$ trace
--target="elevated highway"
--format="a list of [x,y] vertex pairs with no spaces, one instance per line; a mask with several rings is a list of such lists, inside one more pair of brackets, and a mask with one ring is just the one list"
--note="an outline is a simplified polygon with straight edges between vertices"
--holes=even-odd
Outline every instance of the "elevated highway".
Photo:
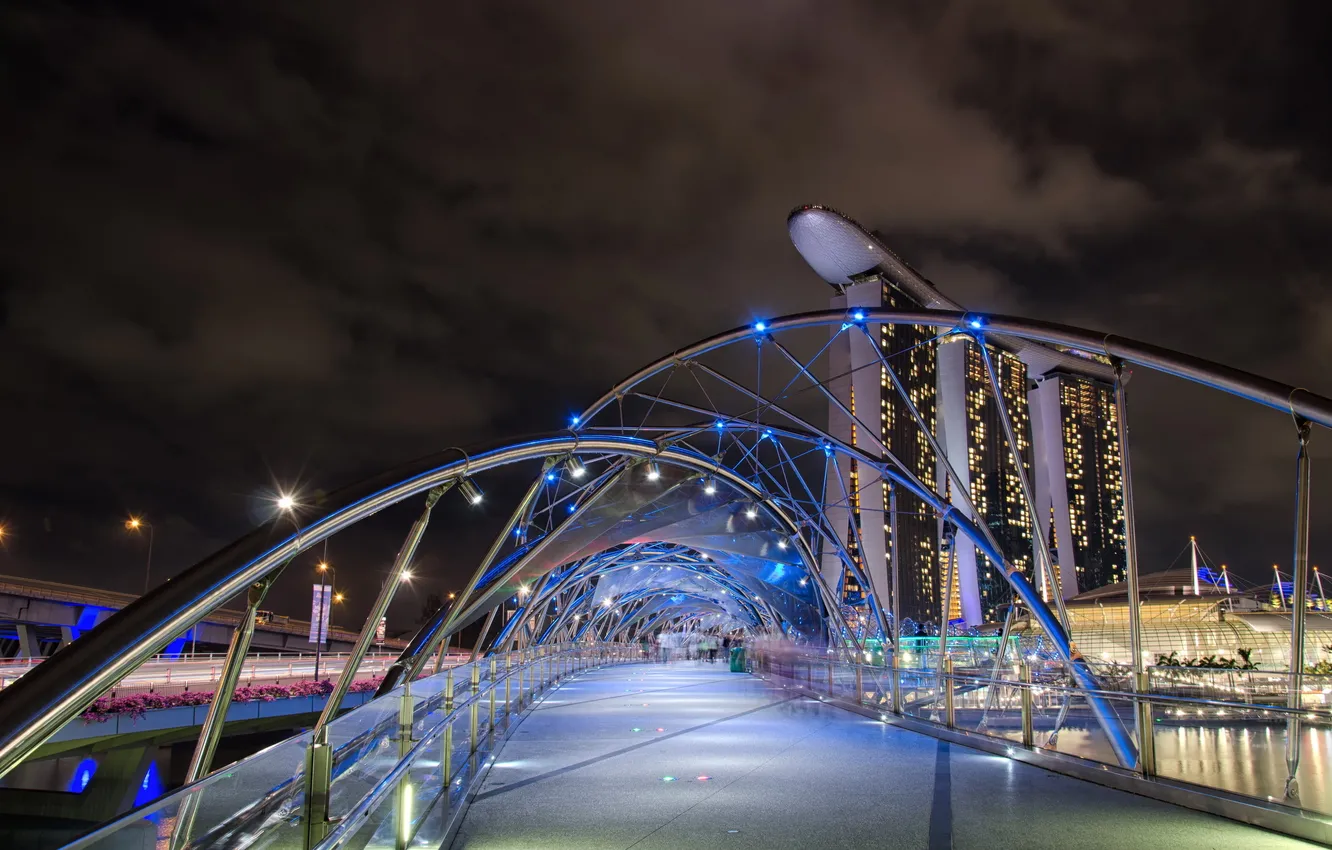
[[[50,656],[55,650],[73,641],[137,599],[139,595],[0,574],[0,659],[38,659]],[[251,645],[255,651],[313,653],[315,648],[308,639],[310,622],[261,611]],[[240,610],[218,609],[171,642],[164,650],[164,654],[178,656],[197,648],[217,647],[225,651],[243,615]],[[344,654],[354,646],[357,632],[330,625],[327,652]],[[400,650],[406,645],[404,641],[390,638],[381,645],[390,650]]]

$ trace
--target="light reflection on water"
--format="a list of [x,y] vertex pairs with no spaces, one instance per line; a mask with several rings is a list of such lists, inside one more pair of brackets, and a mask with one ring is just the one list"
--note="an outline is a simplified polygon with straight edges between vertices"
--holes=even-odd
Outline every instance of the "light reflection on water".
[[[1286,730],[1284,726],[1262,724],[1239,724],[1190,727],[1159,723],[1156,728],[1155,740],[1157,769],[1160,776],[1257,797],[1283,801],[1287,769],[1285,759]],[[1327,759],[1332,750],[1332,728],[1307,726],[1303,729],[1299,771],[1299,804],[1304,808],[1332,815],[1332,778]],[[1068,725],[1059,734],[1055,748],[1060,752],[1109,763],[1116,763],[1108,742],[1098,728]],[[1049,735],[1038,733],[1037,744],[1042,743]]]

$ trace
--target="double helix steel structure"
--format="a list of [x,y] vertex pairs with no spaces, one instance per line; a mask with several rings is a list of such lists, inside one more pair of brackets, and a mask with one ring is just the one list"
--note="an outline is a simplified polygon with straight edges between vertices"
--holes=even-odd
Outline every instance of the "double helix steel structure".
[[[931,329],[931,344],[963,336],[988,353],[990,340],[1025,341],[1098,357],[1113,374],[1119,445],[1129,446],[1127,376],[1131,367],[1152,370],[1248,400],[1290,417],[1295,477],[1291,682],[1286,706],[1262,706],[1285,715],[1288,775],[1284,799],[1231,801],[1252,811],[1199,803],[1174,783],[1171,799],[1296,832],[1292,818],[1325,830],[1321,815],[1299,805],[1301,724],[1328,721],[1326,709],[1303,704],[1305,588],[1309,579],[1309,443],[1313,426],[1332,426],[1332,399],[1183,354],[1093,331],[1018,318],[947,310],[905,311],[859,307],[786,316],[734,329],[673,352],[622,380],[556,433],[441,452],[294,508],[146,593],[0,693],[0,775],[11,770],[112,686],[228,599],[248,594],[250,628],[238,629],[183,788],[74,842],[78,847],[129,847],[131,835],[172,847],[268,847],[405,846],[425,836],[442,840],[456,824],[457,799],[504,736],[508,722],[555,682],[586,667],[637,659],[636,643],[648,634],[690,628],[747,632],[756,640],[802,646],[855,707],[889,719],[904,712],[903,682],[933,689],[940,727],[955,730],[954,684],[991,711],[1004,704],[999,666],[964,678],[947,666],[913,672],[903,658],[897,561],[876,569],[866,563],[865,525],[844,520],[851,507],[892,526],[899,493],[923,505],[945,535],[974,545],[1051,642],[1063,679],[1047,687],[1086,709],[1112,757],[1101,772],[1154,783],[1152,695],[1143,665],[1136,604],[1129,604],[1133,665],[1127,687],[1113,687],[1070,639],[1061,595],[1037,589],[1060,586],[1042,532],[1032,529],[1036,552],[1010,552],[983,517],[965,479],[944,459],[939,480],[929,481],[878,438],[879,409],[857,412],[832,385],[842,377],[831,353],[841,341],[875,339],[885,326]],[[339,715],[358,663],[348,663],[312,730],[220,771],[212,764],[234,685],[264,596],[292,558],[399,502],[421,505],[351,653],[359,661],[411,563],[441,498],[485,501],[492,475],[531,479],[457,599],[425,624],[389,670],[374,701]],[[1132,479],[1126,450],[1122,473],[1128,599],[1138,599]],[[432,666],[444,645],[476,622],[483,632],[470,665],[455,671]],[[1020,451],[992,360],[983,354],[1009,452]],[[872,363],[875,381],[902,388],[892,357],[881,356]],[[870,477],[886,489],[886,507],[857,503]],[[864,589],[863,606],[849,609],[840,589],[846,575]],[[905,391],[905,409],[929,442],[938,438]],[[1041,696],[1025,676],[1002,683],[1027,701]],[[1031,519],[1039,515],[1022,462],[1015,464]],[[1028,734],[1004,746],[1032,752]]]

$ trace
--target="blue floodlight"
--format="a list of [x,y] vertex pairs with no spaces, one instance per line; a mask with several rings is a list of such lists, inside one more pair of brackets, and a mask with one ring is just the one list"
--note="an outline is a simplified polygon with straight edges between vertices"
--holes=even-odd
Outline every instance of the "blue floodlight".
[[754,324],[754,330],[761,333],[765,331],[767,326],[765,322],[759,321]]
[[981,329],[984,323],[983,318],[978,316],[973,315],[966,321],[970,328],[975,329]]
[[720,430],[724,429],[726,426],[725,420],[718,419],[715,423],[715,427]]
[[853,314],[853,319],[856,321],[863,321],[865,318],[865,314],[863,310],[856,310]]
[[545,477],[547,482],[553,482],[557,480],[557,475],[553,472],[547,472]]
[[573,415],[571,418],[571,425],[576,426],[580,423],[581,417],[577,415]]

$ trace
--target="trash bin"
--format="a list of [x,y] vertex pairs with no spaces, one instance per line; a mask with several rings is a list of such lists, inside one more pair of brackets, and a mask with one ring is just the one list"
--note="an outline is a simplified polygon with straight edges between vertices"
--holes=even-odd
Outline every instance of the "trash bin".
[[746,672],[745,653],[745,648],[741,646],[731,647],[730,654],[730,672],[741,673]]

